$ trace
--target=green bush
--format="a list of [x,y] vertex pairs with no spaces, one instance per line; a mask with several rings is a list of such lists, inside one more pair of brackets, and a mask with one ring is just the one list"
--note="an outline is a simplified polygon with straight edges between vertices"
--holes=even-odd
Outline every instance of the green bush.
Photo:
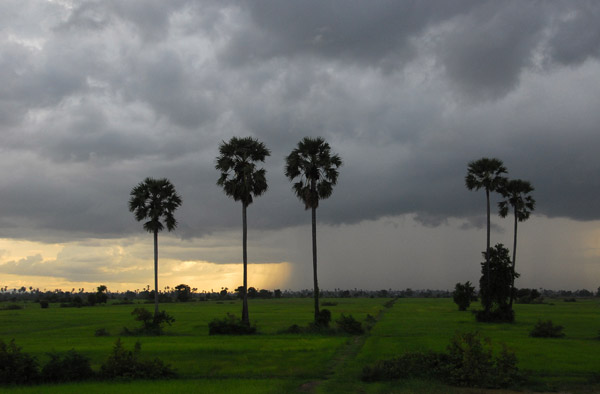
[[63,355],[56,353],[49,353],[50,359],[43,367],[41,371],[42,380],[46,382],[62,382],[86,380],[94,377],[94,373],[91,368],[89,359],[72,349],[70,351]]
[[159,313],[154,316],[151,312],[144,308],[136,308],[130,313],[134,316],[134,320],[141,322],[142,326],[139,328],[131,330],[125,327],[122,332],[122,335],[161,335],[163,332],[163,326],[166,324],[170,325],[176,320],[164,311],[159,311]]
[[532,337],[553,338],[560,338],[566,335],[562,332],[563,326],[558,325],[554,325],[551,320],[546,321],[538,320],[538,321],[532,330],[529,335]]
[[364,330],[360,321],[355,320],[352,315],[345,316],[347,315],[342,314],[340,318],[336,320],[336,324],[339,331],[350,334],[355,335],[360,335],[364,333]]
[[499,355],[494,357],[490,340],[483,338],[476,332],[472,333],[457,334],[452,338],[446,353],[425,352],[410,352],[394,359],[379,361],[372,366],[364,367],[362,374],[362,381],[372,381],[411,378],[435,379],[452,385],[474,387],[500,388],[515,385],[520,379],[515,354],[504,346]]
[[317,327],[321,328],[325,328],[329,327],[329,324],[331,320],[331,312],[327,309],[321,309],[315,319],[314,325]]
[[47,309],[49,306],[49,302],[46,300],[42,300],[39,302],[42,309]]
[[39,377],[39,373],[37,360],[32,356],[26,353],[21,352],[21,348],[16,345],[13,338],[7,345],[4,341],[0,340],[0,384],[28,384],[37,381]]
[[209,335],[244,335],[255,334],[257,330],[256,326],[246,324],[239,318],[228,312],[226,317],[222,319],[217,318],[208,323],[209,329]]
[[95,330],[94,336],[100,337],[103,336],[108,336],[110,335],[108,331],[104,328],[99,328]]
[[477,300],[475,289],[471,284],[469,280],[463,284],[460,283],[456,283],[454,292],[453,293],[453,301],[457,304],[460,311],[464,311],[470,306],[471,302]]
[[137,341],[133,350],[126,350],[123,346],[119,337],[115,343],[113,350],[105,362],[101,365],[100,374],[103,378],[110,379],[154,379],[175,377],[176,373],[167,365],[157,358],[150,360],[140,360],[141,344]]

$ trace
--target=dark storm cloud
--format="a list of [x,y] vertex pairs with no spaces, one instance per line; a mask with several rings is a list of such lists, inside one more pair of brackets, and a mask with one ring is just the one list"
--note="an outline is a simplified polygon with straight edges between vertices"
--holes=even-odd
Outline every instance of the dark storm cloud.
[[183,198],[178,236],[188,238],[239,226],[241,208],[217,187],[214,163],[219,143],[235,135],[252,135],[264,141],[273,152],[266,164],[270,190],[250,207],[249,218],[257,228],[276,229],[308,222],[311,218],[291,191],[290,183],[283,175],[284,158],[303,136],[324,136],[344,161],[339,182],[330,200],[324,202],[318,220],[335,225],[410,213],[425,226],[438,226],[454,216],[464,220],[464,226],[479,226],[484,207],[483,193],[468,192],[463,185],[467,162],[487,155],[503,158],[512,176],[530,180],[536,188],[537,213],[586,220],[600,218],[595,197],[600,193],[600,162],[594,149],[600,142],[598,107],[600,32],[597,22],[600,6],[596,2],[446,1],[442,2],[282,1],[157,1],[5,2],[0,5],[0,87],[1,166],[8,175],[0,178],[1,236],[50,240],[79,237],[116,237],[141,231],[127,210],[128,191],[146,176],[170,178]]

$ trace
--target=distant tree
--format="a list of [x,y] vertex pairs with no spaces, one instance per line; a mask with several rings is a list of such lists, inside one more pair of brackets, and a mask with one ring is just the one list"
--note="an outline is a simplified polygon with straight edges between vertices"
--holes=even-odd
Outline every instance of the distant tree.
[[[243,241],[243,287],[247,290],[247,217],[246,212],[247,208],[253,201],[253,197],[259,196],[267,192],[266,170],[263,168],[257,169],[256,162],[264,162],[266,157],[270,156],[270,152],[263,143],[250,137],[242,138],[234,137],[228,142],[222,142],[219,148],[219,154],[215,167],[221,173],[216,185],[223,187],[225,194],[237,201],[242,201]],[[247,291],[243,293],[242,322],[250,326]]]
[[106,304],[106,303],[108,299],[107,291],[107,287],[105,285],[101,285],[97,287],[97,291],[95,295],[95,302],[98,303],[102,303]]
[[[511,206],[514,213],[514,239],[513,248],[512,269],[514,274],[516,259],[517,237],[517,223],[522,222],[528,219],[531,213],[535,208],[535,200],[529,194],[535,190],[529,182],[518,179],[510,180],[499,187],[499,191],[504,198],[499,204],[499,213],[502,218],[507,216]],[[514,280],[511,286],[510,306],[512,307],[514,296]]]
[[255,287],[252,287],[248,288],[248,297],[253,299],[257,297],[258,296],[258,292]]
[[167,178],[160,179],[147,178],[131,190],[129,204],[129,210],[134,213],[136,221],[144,221],[143,228],[154,235],[154,277],[155,287],[154,294],[155,306],[154,317],[158,316],[159,312],[158,307],[159,300],[158,293],[158,233],[164,229],[165,225],[168,231],[174,230],[177,226],[177,222],[174,216],[174,212],[182,203],[181,197],[176,192],[174,187]]
[[[482,264],[482,275],[480,279],[480,296],[482,304],[485,309],[479,320],[486,321],[512,321],[514,318],[514,314],[509,303],[514,278],[519,276],[517,272],[513,272],[509,255],[509,250],[501,244],[497,244],[494,248],[489,248],[489,264],[486,260]],[[492,283],[489,287],[484,285],[488,283]],[[482,253],[485,258],[485,252]]]
[[220,296],[223,298],[226,298],[228,294],[228,289],[229,288],[225,287],[223,288],[222,288],[220,292]]
[[275,289],[274,292],[274,297],[277,298],[281,298],[282,296],[282,291],[279,289]]
[[459,283],[455,284],[455,289],[453,293],[453,298],[454,302],[458,305],[460,311],[465,311],[470,305],[472,301],[476,301],[477,297],[475,292],[475,288],[471,284],[469,280],[463,284]]
[[181,284],[175,287],[176,296],[176,299],[181,302],[185,302],[189,301],[191,293],[191,291],[190,286],[189,286],[185,284]]
[[[482,158],[476,161],[472,161],[468,163],[468,171],[465,180],[465,184],[468,190],[478,190],[482,188],[486,191],[487,213],[487,228],[486,249],[485,253],[486,257],[487,266],[489,266],[490,252],[490,229],[491,225],[490,216],[490,193],[498,190],[507,179],[503,176],[507,171],[501,160],[494,158]],[[486,288],[491,286],[491,281],[485,284]]]
[[286,158],[285,175],[292,181],[297,180],[293,185],[293,189],[296,195],[304,204],[306,210],[311,209],[312,225],[312,244],[314,295],[314,307],[315,323],[320,322],[319,299],[319,290],[317,272],[317,250],[316,227],[316,210],[319,205],[319,201],[328,198],[332,193],[334,184],[336,185],[339,174],[338,168],[342,165],[342,159],[336,154],[332,154],[330,146],[322,137],[315,138],[305,137],[299,142],[297,146]]

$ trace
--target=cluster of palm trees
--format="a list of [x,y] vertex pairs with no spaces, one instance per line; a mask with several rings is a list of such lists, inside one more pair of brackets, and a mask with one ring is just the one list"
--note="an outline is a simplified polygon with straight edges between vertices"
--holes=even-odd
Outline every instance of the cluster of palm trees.
[[[268,188],[265,169],[258,166],[270,155],[270,150],[261,142],[251,137],[233,137],[227,142],[223,141],[220,145],[215,167],[221,173],[216,184],[222,187],[226,195],[242,203],[242,213],[243,285],[242,322],[249,325],[247,273],[247,208],[255,198],[264,194]],[[331,195],[339,174],[338,169],[342,164],[341,158],[336,154],[332,154],[329,144],[322,138],[304,137],[286,158],[285,175],[294,182],[293,189],[297,197],[304,203],[305,209],[311,209],[312,219],[312,240],[315,316],[315,322],[319,316],[317,268],[316,211],[320,200],[326,199]],[[131,190],[129,204],[129,209],[138,221],[148,220],[143,225],[145,230],[154,234],[155,307],[155,319],[158,314],[158,234],[165,226],[169,232],[178,225],[173,213],[183,202],[168,179],[159,179],[147,178]]]
[[[512,275],[509,307],[512,308],[514,296],[514,281],[516,257],[517,237],[517,223],[522,222],[528,219],[531,213],[535,208],[535,199],[529,194],[535,190],[529,182],[519,179],[509,179],[504,176],[508,172],[502,161],[496,158],[484,158],[478,160],[469,162],[467,174],[465,178],[465,183],[468,190],[477,190],[484,189],[486,193],[487,213],[486,264],[487,269],[490,270],[490,192],[497,192],[502,196],[503,200],[498,203],[500,217],[506,217],[512,208],[514,215],[514,232],[513,255],[511,267]],[[491,285],[489,272],[488,270],[487,281],[488,289]],[[486,311],[487,313],[490,305],[486,304]]]

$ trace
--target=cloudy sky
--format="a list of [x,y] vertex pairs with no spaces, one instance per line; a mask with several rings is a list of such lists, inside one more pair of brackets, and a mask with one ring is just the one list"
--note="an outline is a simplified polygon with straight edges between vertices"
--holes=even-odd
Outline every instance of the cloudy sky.
[[[572,289],[600,287],[600,4],[595,1],[307,1],[149,0],[141,1],[3,0],[0,9],[0,285],[68,289],[106,284],[112,290],[143,288],[152,282],[152,239],[126,208],[131,188],[146,177],[169,177],[183,199],[177,231],[160,235],[160,287],[184,283],[205,290],[241,285],[241,207],[216,186],[215,160],[220,142],[235,136],[252,136],[264,142],[272,152],[265,164],[270,189],[248,208],[250,285],[260,288],[311,289],[310,215],[294,195],[283,173],[284,159],[303,136],[323,136],[344,161],[334,194],[318,207],[319,275],[321,288],[418,288],[451,289],[457,281],[479,282],[481,252],[485,247],[485,193],[466,190],[464,183],[468,161],[494,156],[503,160],[511,177],[529,180],[535,186],[536,214],[519,226],[517,269],[522,275],[516,286]],[[502,242],[512,249],[512,220],[493,214],[492,243]]]

